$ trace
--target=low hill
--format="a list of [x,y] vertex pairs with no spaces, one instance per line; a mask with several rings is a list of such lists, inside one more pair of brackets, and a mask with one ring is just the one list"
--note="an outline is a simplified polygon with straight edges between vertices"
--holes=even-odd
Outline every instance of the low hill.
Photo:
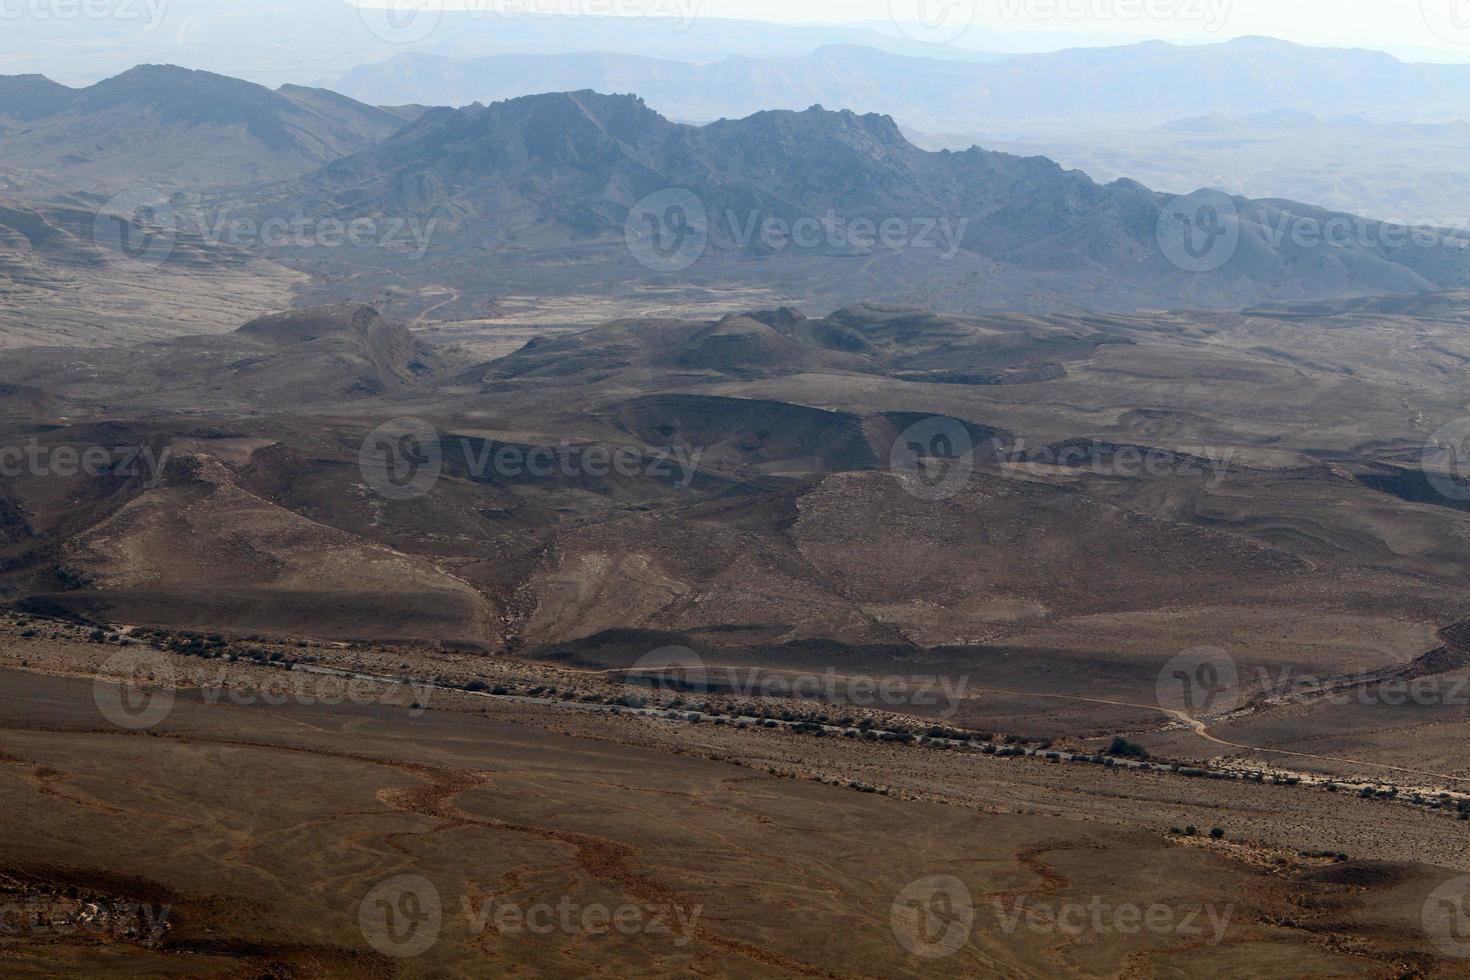
[[105,406],[122,397],[182,411],[203,398],[215,405],[231,405],[250,410],[280,410],[291,406],[334,402],[390,394],[453,363],[416,341],[404,326],[383,319],[371,306],[346,304],[256,318],[231,334],[183,337],[111,350],[77,351],[35,348],[13,352],[9,376],[46,390],[62,385],[85,402]]

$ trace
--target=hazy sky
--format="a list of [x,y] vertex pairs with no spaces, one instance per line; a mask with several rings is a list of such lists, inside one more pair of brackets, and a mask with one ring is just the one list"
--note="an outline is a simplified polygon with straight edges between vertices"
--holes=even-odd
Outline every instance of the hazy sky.
[[[517,9],[528,4],[626,14],[640,12],[681,16],[691,12],[706,16],[798,22],[835,22],[913,20],[922,6],[935,16],[947,9],[947,24],[972,22],[976,27],[1007,31],[1083,32],[1182,39],[1226,38],[1250,34],[1268,35],[1305,43],[1390,48],[1433,48],[1470,59],[1470,0],[359,0],[366,6],[422,3],[450,8],[476,5]],[[977,29],[956,41],[971,46],[983,46]]]

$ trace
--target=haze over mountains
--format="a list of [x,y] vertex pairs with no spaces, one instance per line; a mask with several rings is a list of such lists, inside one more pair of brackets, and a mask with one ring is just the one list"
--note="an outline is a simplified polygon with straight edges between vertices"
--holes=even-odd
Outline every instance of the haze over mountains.
[[[563,54],[599,50],[693,62],[713,61],[732,55],[752,57],[796,56],[831,43],[857,44],[927,57],[988,58],[987,51],[1037,50],[1027,44],[1057,45],[1097,43],[1083,34],[1050,34],[1044,38],[975,29],[975,38],[995,42],[978,50],[930,44],[906,36],[890,22],[842,25],[782,24],[707,16],[693,0],[649,0],[650,16],[546,15],[545,8],[558,9],[555,0],[493,4],[482,0],[467,10],[445,9],[438,2],[404,6],[397,28],[383,15],[340,0],[255,0],[247,5],[225,0],[139,0],[106,9],[115,16],[87,20],[85,31],[66,17],[13,17],[0,40],[0,64],[7,73],[42,73],[74,85],[89,84],[140,63],[168,62],[227,74],[269,86],[327,84],[356,66],[414,51],[461,57],[493,53]],[[578,5],[561,2],[562,11]]]
[[1016,56],[985,62],[914,57],[853,45],[831,45],[803,55],[768,58],[734,57],[706,64],[606,53],[490,56],[476,60],[410,53],[347,73],[333,87],[361,101],[467,104],[574,87],[637,93],[662,114],[690,122],[742,116],[764,109],[799,108],[818,103],[893,116],[908,127],[938,131],[1065,132],[1082,122],[1094,129],[1126,122],[1135,127],[1213,113],[1240,114],[1292,109],[1331,116],[1355,114],[1384,121],[1435,122],[1466,118],[1470,97],[1470,65],[1407,64],[1383,52],[1309,47],[1266,38],[1242,38],[1217,45],[1182,46],[1161,42]]
[[[67,199],[83,188],[93,202],[110,192],[177,194],[175,213],[202,242],[190,261],[210,262],[208,245],[241,216],[304,226],[325,220],[413,230],[412,247],[388,248],[382,233],[369,247],[323,248],[317,240],[229,242],[265,258],[316,271],[315,299],[349,298],[390,264],[413,289],[449,289],[448,315],[478,308],[505,292],[557,295],[593,292],[634,302],[642,289],[757,290],[764,300],[836,307],[864,299],[919,302],[948,310],[1094,308],[1241,307],[1267,301],[1416,292],[1470,286],[1470,251],[1457,233],[1420,237],[1297,202],[1221,198],[1208,206],[1225,223],[1200,238],[1208,246],[1225,237],[1221,259],[1199,269],[1176,248],[1201,232],[1167,211],[1171,198],[1128,179],[1103,185],[1044,159],[985,151],[927,152],[912,145],[891,117],[823,109],[773,110],[701,126],[673,123],[635,96],[582,92],[538,95],[459,109],[379,109],[321,90],[285,87],[277,91],[204,72],[149,65],[79,91],[34,77],[0,79],[0,161],[15,166],[11,197]],[[641,252],[680,237],[676,268]],[[663,227],[678,214],[694,226]],[[1323,232],[1340,226],[1342,241]]]
[[[793,289],[826,289],[819,299],[839,305],[874,287],[865,276],[876,260],[901,264],[912,287],[949,310],[986,302],[1028,309],[1053,303],[1104,307],[1243,306],[1271,299],[1405,292],[1470,285],[1470,251],[1457,236],[1399,248],[1379,225],[1283,201],[1225,201],[1239,243],[1215,270],[1187,269],[1161,243],[1161,222],[1170,236],[1169,199],[1129,180],[1102,185],[1039,157],[1023,158],[983,151],[925,153],[908,142],[890,117],[823,110],[771,111],[697,127],[671,123],[635,97],[580,92],[520,98],[484,107],[434,110],[378,146],[338,161],[302,179],[280,195],[279,203],[345,219],[364,214],[436,219],[437,242],[424,264],[470,251],[493,263],[514,255],[519,281],[533,284],[537,266],[553,277],[572,253],[579,254],[584,276],[649,280],[628,252],[629,216],[652,194],[690,195],[705,243],[675,275],[752,283],[761,276]],[[1345,221],[1354,233],[1331,245],[1299,235],[1305,222],[1316,229]],[[789,230],[813,221],[827,229],[806,242],[763,232],[773,220]],[[900,241],[886,246],[852,232],[864,220],[875,229],[896,221]],[[859,277],[835,288],[822,283],[842,264]],[[983,289],[965,284],[966,277],[984,275]],[[810,276],[805,287],[781,277]],[[473,288],[462,271],[453,284]]]
[[[1244,38],[1220,44],[1185,46],[1157,42],[967,62],[843,43],[793,55],[730,58],[700,63],[604,50],[553,55],[517,54],[468,59],[418,51],[356,68],[334,83],[334,88],[365,101],[461,105],[571,88],[637,93],[668,118],[695,123],[776,108],[802,109],[814,104],[890,115],[925,148],[968,149],[971,145],[1050,157],[1104,182],[1126,177],[1174,194],[1208,186],[1247,196],[1299,200],[1361,215],[1463,227],[1470,224],[1458,164],[1466,147],[1454,124],[1470,116],[1470,65],[1408,64],[1379,51],[1315,48],[1262,38]],[[1205,118],[1219,119],[1215,132],[1181,128]]]
[[1165,191],[1211,186],[1250,197],[1279,197],[1312,202],[1331,209],[1415,224],[1432,224],[1461,229],[1470,227],[1470,179],[1462,164],[1470,155],[1470,122],[1419,123],[1370,121],[1361,116],[1320,116],[1293,109],[1243,115],[1212,114],[1180,119],[1152,127],[1099,130],[1081,126],[1069,134],[1034,134],[1015,140],[999,139],[984,133],[948,134],[909,133],[916,143],[930,149],[963,149],[975,144],[1022,155],[1041,154],[1104,182],[1127,177]]

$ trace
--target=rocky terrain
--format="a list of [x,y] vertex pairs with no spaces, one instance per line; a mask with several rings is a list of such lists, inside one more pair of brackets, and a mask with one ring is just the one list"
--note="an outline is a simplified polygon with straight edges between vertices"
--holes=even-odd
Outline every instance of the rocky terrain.
[[[803,49],[817,28],[687,24],[676,63],[647,20],[605,19],[611,55],[559,50],[576,29],[471,11],[302,11],[321,34],[309,51],[263,21],[292,11],[179,0],[158,51],[219,50],[236,33],[231,63],[338,78],[351,51],[405,56],[350,77],[373,106],[321,88],[147,64],[96,82],[86,50],[64,74],[0,76],[0,975],[9,977],[564,977],[1455,977],[1467,974],[1470,688],[1470,243],[1460,231],[1384,223],[1333,178],[1318,205],[1205,191],[1178,199],[1124,175],[1106,184],[1040,156],[920,148],[882,105],[789,105],[769,93],[853,92],[918,111],[941,90],[957,117],[1022,118],[1071,133],[1058,99],[1099,127],[1196,116],[1192,133],[1293,125],[1352,100],[1378,132],[1413,92],[1429,144],[1451,131],[1463,70],[1246,38],[1193,50],[1161,44],[1004,59],[927,46],[868,24],[829,35],[888,47]],[[424,108],[417,93],[484,83],[510,98]],[[428,45],[398,35],[441,17],[460,32]],[[632,79],[651,97],[575,89]],[[701,120],[666,109],[751,101]],[[521,45],[515,59],[458,60]],[[378,41],[354,46],[344,20]]]

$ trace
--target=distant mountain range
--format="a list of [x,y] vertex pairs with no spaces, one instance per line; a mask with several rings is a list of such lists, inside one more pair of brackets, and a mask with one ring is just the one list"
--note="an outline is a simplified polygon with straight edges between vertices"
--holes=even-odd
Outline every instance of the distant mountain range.
[[126,189],[199,190],[280,180],[299,176],[335,159],[377,144],[417,115],[416,109],[385,111],[325,90],[287,86],[275,91],[237,79],[173,66],[140,66],[87,88],[71,89],[42,76],[0,76],[0,167],[41,175],[49,186],[100,194]]
[[776,108],[803,108],[812,104],[892,115],[907,126],[941,132],[982,131],[997,137],[1126,125],[1156,125],[1189,115],[1258,113],[1287,109],[1330,115],[1358,114],[1380,121],[1445,121],[1470,116],[1470,65],[1407,64],[1377,51],[1306,47],[1265,38],[1244,38],[1215,45],[1179,46],[1159,42],[972,61],[910,56],[857,45],[834,45],[795,56],[729,58],[704,64],[612,53],[499,55],[468,60],[413,52],[348,72],[333,87],[355,98],[376,103],[466,104],[572,88],[638,93],[662,114],[685,121],[706,121]]
[[[9,73],[44,73],[70,84],[89,84],[140,63],[162,61],[215,71],[273,87],[285,84],[320,85],[359,65],[414,51],[453,57],[475,57],[498,53],[560,54],[596,50],[703,63],[730,56],[785,57],[802,55],[828,43],[856,44],[926,57],[985,58],[983,51],[1043,50],[1094,42],[1081,33],[1011,34],[972,27],[965,49],[908,38],[887,20],[868,24],[785,24],[707,16],[697,0],[672,0],[645,4],[646,16],[517,14],[511,8],[547,9],[553,3],[476,3],[471,10],[441,9],[452,4],[427,3],[402,6],[404,30],[394,30],[381,11],[363,13],[347,0],[147,0],[109,6],[119,16],[87,19],[85,25],[67,17],[6,17],[0,36],[0,66]],[[566,4],[566,8],[617,8],[619,4]]]
[[[274,196],[292,207],[343,218],[377,215],[437,221],[434,256],[483,255],[528,262],[590,249],[627,258],[629,237],[652,219],[651,236],[680,231],[659,222],[688,222],[702,249],[689,263],[652,264],[656,271],[756,282],[805,261],[840,260],[857,271],[888,255],[905,255],[919,278],[984,271],[990,299],[1026,306],[1050,302],[1126,306],[1241,306],[1270,299],[1397,293],[1470,285],[1470,252],[1457,237],[1403,248],[1378,225],[1291,202],[1220,198],[1205,220],[1221,219],[1222,233],[1238,238],[1206,268],[1171,247],[1176,217],[1166,213],[1171,199],[1132,181],[1101,184],[1040,157],[1025,158],[980,150],[928,153],[908,142],[890,117],[823,110],[769,111],[699,127],[671,123],[636,97],[579,92],[526,97],[484,107],[433,110],[380,145],[330,164]],[[1331,243],[1311,238],[1344,221],[1353,233]],[[897,241],[879,244],[857,229],[893,228]],[[806,221],[810,240],[763,233],[768,227],[798,229]],[[848,285],[859,292],[872,286],[859,277]],[[631,260],[622,275],[644,278]]]
[[[244,81],[167,66],[144,66],[81,90],[34,76],[0,78],[0,161],[12,174],[4,195],[132,216],[133,209],[102,204],[111,192],[144,190],[174,195],[172,211],[186,223],[171,261],[214,265],[212,229],[239,229],[235,219],[282,219],[308,230],[284,240],[253,234],[226,244],[312,274],[315,301],[381,296],[387,276],[403,294],[433,293],[443,316],[484,308],[501,295],[590,296],[645,302],[651,287],[668,297],[756,290],[764,301],[833,308],[865,300],[919,303],[955,312],[982,309],[1238,308],[1261,302],[1409,293],[1470,286],[1470,251],[1460,233],[1411,238],[1370,220],[1274,198],[1208,197],[1178,203],[1132,179],[1101,183],[1046,159],[981,150],[928,152],[912,144],[890,116],[823,109],[771,110],[697,127],[671,121],[635,96],[580,92],[543,94],[457,109],[380,109],[328,91],[287,86],[274,91]],[[373,222],[369,244],[324,248],[308,229],[325,218],[339,228]],[[35,277],[22,241],[11,266]],[[405,248],[396,229],[413,229],[415,248]],[[1210,117],[1185,128],[1221,125]]]
[[1105,130],[1080,126],[1071,133],[1002,140],[985,133],[910,133],[912,140],[928,149],[962,149],[978,143],[992,149],[1024,155],[1041,154],[1104,182],[1127,176],[1160,190],[1181,191],[1208,186],[1247,196],[1311,201],[1323,207],[1414,224],[1423,223],[1470,229],[1470,122],[1415,123],[1371,121],[1356,115],[1326,117],[1291,109],[1266,113],[1195,116],[1152,127]]
[[1159,42],[969,62],[913,56],[856,45],[831,45],[795,56],[733,57],[702,64],[611,52],[508,55],[470,59],[415,52],[353,70],[334,86],[363,101],[462,105],[572,88],[635,93],[668,118],[691,123],[742,117],[766,109],[803,109],[811,105],[892,115],[917,144],[927,149],[986,149],[1047,157],[1105,183],[1125,177],[1174,194],[1210,186],[1248,197],[1299,200],[1363,216],[1470,228],[1470,178],[1463,165],[1470,143],[1470,65],[1409,64],[1377,51],[1314,48],[1261,38],[1247,38],[1213,45],[1177,46]]

